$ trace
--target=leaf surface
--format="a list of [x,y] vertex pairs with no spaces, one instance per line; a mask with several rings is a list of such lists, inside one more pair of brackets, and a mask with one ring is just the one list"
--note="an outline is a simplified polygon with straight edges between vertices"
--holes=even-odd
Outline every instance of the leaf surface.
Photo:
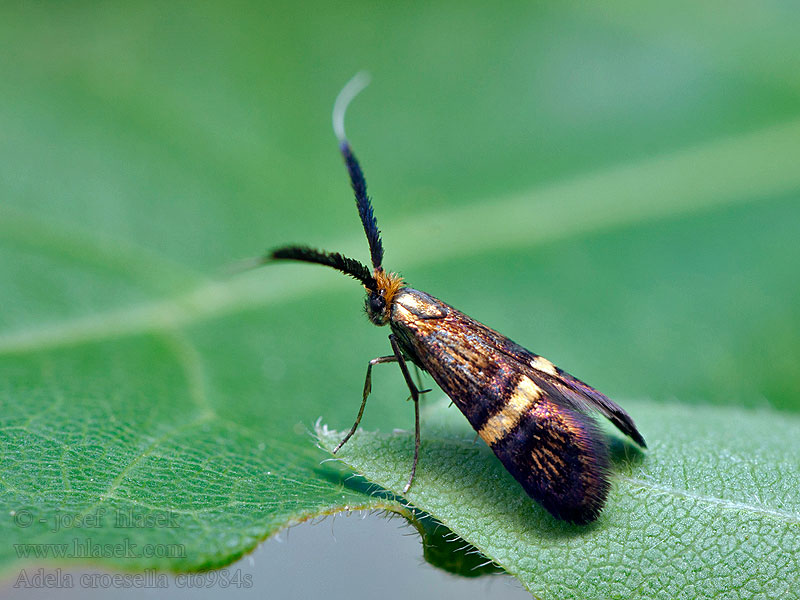
[[[768,412],[630,401],[624,404],[638,415],[645,436],[659,435],[644,455],[618,439],[614,447],[615,477],[607,506],[598,521],[585,528],[558,522],[529,498],[484,444],[473,443],[474,434],[464,427],[457,410],[444,401],[432,406],[426,417],[437,425],[425,437],[415,481],[405,498],[430,512],[434,517],[515,576],[537,597],[628,598],[785,597],[798,588],[800,513],[795,484],[800,476],[796,459],[799,419]],[[340,458],[358,472],[387,489],[399,492],[407,480],[413,448],[412,434],[378,435],[364,432],[340,450]],[[343,434],[319,429],[323,445],[331,449]]]

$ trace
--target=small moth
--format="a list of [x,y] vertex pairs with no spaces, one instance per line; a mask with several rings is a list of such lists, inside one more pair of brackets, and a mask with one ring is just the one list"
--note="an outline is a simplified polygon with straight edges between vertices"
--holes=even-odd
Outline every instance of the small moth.
[[355,423],[333,453],[339,450],[354,434],[360,422],[371,387],[372,366],[396,361],[411,393],[415,411],[415,446],[410,478],[403,491],[407,492],[415,476],[420,446],[419,397],[421,393],[409,374],[408,362],[429,373],[529,495],[544,506],[554,517],[578,524],[589,523],[598,517],[609,491],[609,459],[606,439],[589,413],[594,408],[643,448],[647,445],[628,414],[599,391],[559,369],[554,364],[427,293],[406,286],[401,276],[384,270],[382,242],[363,174],[344,132],[344,115],[348,104],[366,85],[365,75],[359,74],[341,90],[334,107],[333,122],[370,249],[372,268],[336,252],[321,251],[305,246],[293,245],[275,249],[261,261],[294,260],[330,266],[358,280],[366,290],[365,312],[372,324],[390,327],[391,354],[369,360],[361,404]]

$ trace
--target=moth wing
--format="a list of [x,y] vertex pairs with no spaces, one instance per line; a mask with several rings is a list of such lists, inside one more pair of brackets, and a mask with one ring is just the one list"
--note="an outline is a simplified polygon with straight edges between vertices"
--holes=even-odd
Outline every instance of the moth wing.
[[555,390],[558,398],[579,410],[590,408],[598,411],[611,421],[616,427],[642,447],[646,449],[646,443],[631,417],[620,407],[606,396],[592,387],[559,368],[545,358],[535,354],[498,333],[492,332],[497,349],[517,363],[520,369],[529,374],[533,379],[545,381]]
[[608,471],[608,451],[604,437],[591,417],[568,406],[559,396],[558,390],[544,382],[538,383],[523,374],[504,405],[488,419],[478,431],[506,468],[520,483],[527,493],[556,517],[575,523],[584,524],[596,519],[604,504],[609,490]]
[[609,491],[608,470],[609,462],[606,441],[592,417],[584,412],[590,407],[600,409],[623,431],[638,441],[641,437],[629,417],[606,397],[500,334],[427,294],[406,288],[397,300],[391,323],[393,333],[407,357],[428,372],[470,422],[528,494],[558,518],[581,524],[594,520],[600,512]]
[[561,371],[559,376],[550,378],[551,384],[559,389],[563,397],[567,398],[574,403],[597,410],[613,423],[616,427],[643,448],[647,447],[646,442],[630,416],[620,407],[603,394],[565,372]]

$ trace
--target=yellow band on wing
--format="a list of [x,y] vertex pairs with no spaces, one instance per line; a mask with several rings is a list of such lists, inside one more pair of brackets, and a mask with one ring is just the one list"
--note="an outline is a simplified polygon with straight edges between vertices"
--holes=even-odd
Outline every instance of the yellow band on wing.
[[542,396],[543,392],[529,377],[523,376],[510,396],[501,409],[490,417],[479,430],[480,437],[490,446],[502,439],[519,423],[524,414],[533,409]]

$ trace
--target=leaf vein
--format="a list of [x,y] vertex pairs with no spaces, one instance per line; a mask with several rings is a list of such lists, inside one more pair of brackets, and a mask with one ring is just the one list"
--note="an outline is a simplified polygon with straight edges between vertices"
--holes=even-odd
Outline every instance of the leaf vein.
[[659,484],[650,480],[639,479],[626,476],[618,476],[619,479],[633,486],[659,494],[688,499],[718,507],[725,510],[744,511],[767,516],[790,523],[800,523],[800,514],[775,509],[764,506],[760,506],[697,493]]

